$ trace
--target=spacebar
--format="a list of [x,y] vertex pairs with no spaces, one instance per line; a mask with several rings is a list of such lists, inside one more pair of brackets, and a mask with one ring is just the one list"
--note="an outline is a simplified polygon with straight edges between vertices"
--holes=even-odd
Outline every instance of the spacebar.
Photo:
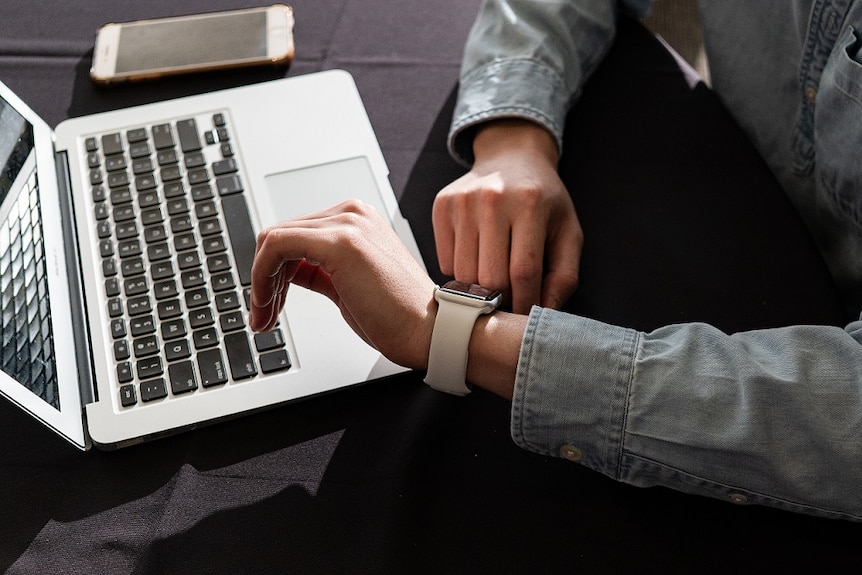
[[221,202],[230,240],[233,247],[234,256],[241,285],[246,286],[251,286],[251,271],[256,245],[256,236],[251,221],[246,201],[242,194],[221,197]]

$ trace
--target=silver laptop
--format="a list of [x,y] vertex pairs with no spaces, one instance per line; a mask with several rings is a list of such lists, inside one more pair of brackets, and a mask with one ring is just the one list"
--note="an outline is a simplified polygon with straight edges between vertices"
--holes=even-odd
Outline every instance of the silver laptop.
[[247,292],[257,230],[280,221],[328,207],[350,197],[364,199],[385,215],[420,263],[422,258],[388,181],[387,167],[352,78],[346,72],[334,70],[67,120],[53,131],[23,102],[0,83],[0,307],[2,332],[1,393],[82,449],[122,447],[293,400],[297,400],[403,371],[372,349],[349,329],[335,305],[324,297],[297,287],[291,289],[277,330],[256,335],[247,328]]

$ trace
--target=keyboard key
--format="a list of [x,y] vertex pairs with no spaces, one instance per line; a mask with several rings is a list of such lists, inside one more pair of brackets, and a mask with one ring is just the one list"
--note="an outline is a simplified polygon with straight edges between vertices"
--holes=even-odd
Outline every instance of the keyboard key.
[[159,346],[157,336],[152,335],[134,339],[132,345],[135,357],[136,358],[143,358],[159,352]]
[[132,371],[131,363],[127,361],[121,363],[117,365],[117,378],[120,383],[126,383],[132,381],[134,378]]
[[239,176],[235,175],[223,176],[216,179],[216,188],[221,196],[225,196],[235,194],[243,191],[243,187]]
[[198,353],[197,357],[202,387],[209,387],[226,383],[228,378],[220,349],[209,349]]
[[209,173],[206,167],[201,167],[203,168],[198,168],[188,171],[187,176],[189,184],[193,186],[198,185],[205,183],[209,181]]
[[230,333],[224,336],[224,342],[232,377],[235,381],[255,376],[258,373],[251,350],[249,345],[248,336],[244,331]]
[[177,234],[189,231],[193,229],[193,225],[191,219],[189,215],[183,215],[179,216],[171,217],[170,223],[171,231],[176,234]]
[[158,191],[154,190],[142,192],[138,193],[138,205],[142,210],[148,208],[158,205],[160,201]]
[[160,320],[165,320],[182,315],[182,307],[179,300],[175,299],[171,300],[163,301],[158,304],[157,309],[158,316]]
[[220,326],[223,332],[227,332],[245,328],[245,324],[242,312],[238,311],[235,312],[224,314],[220,316],[219,321]]
[[153,244],[155,245],[148,246],[147,253],[149,260],[153,262],[169,258],[171,254],[170,249],[166,243]]
[[192,337],[194,344],[196,350],[206,349],[218,345],[219,341],[218,334],[215,328],[206,328],[193,332]]
[[129,203],[131,201],[132,197],[130,189],[126,187],[117,189],[111,191],[110,196],[110,201],[112,206],[117,206],[123,204]]
[[285,343],[281,329],[275,329],[271,331],[263,333],[258,333],[254,335],[255,346],[258,352],[264,352],[279,348],[284,347]]
[[203,247],[205,255],[210,255],[221,252],[226,250],[224,239],[221,235],[214,235],[216,236],[207,237],[203,242]]
[[124,205],[113,208],[113,215],[114,221],[118,223],[133,220],[135,219],[135,213],[134,208],[128,205]]
[[183,251],[197,247],[197,240],[194,233],[185,233],[180,235],[175,236],[174,241],[174,247],[177,252]]
[[157,161],[160,166],[164,166],[178,163],[178,156],[175,149],[166,149],[158,152],[157,157]]
[[129,129],[126,135],[128,142],[137,142],[147,140],[148,136],[146,128],[136,128],[134,129]]
[[218,292],[228,290],[233,290],[236,286],[232,273],[228,271],[212,276],[211,281],[211,286],[214,292]]
[[156,149],[158,150],[162,150],[166,148],[171,148],[175,146],[172,130],[170,124],[160,124],[152,127],[153,142]]
[[144,271],[144,264],[142,258],[138,257],[121,260],[121,271],[124,278],[127,278],[136,275],[142,274]]
[[123,284],[123,293],[128,297],[140,295],[147,292],[149,288],[148,282],[145,277],[139,276],[125,280]]
[[158,261],[150,265],[150,275],[153,281],[156,282],[165,279],[171,278],[175,275],[172,261]]
[[149,156],[150,154],[150,146],[148,142],[138,142],[136,143],[130,144],[129,151],[129,156],[133,159]]
[[211,325],[215,322],[212,311],[208,308],[191,310],[189,313],[189,319],[192,330]]
[[99,249],[101,257],[105,258],[114,255],[114,243],[110,240],[102,240],[99,244]]
[[157,181],[154,175],[151,174],[139,176],[135,178],[135,188],[138,192],[146,190],[150,190],[156,188],[157,184]]
[[137,337],[150,334],[155,332],[155,322],[152,315],[147,315],[145,316],[137,317],[130,319],[130,330],[132,337]]
[[170,362],[191,357],[191,352],[188,340],[183,339],[168,342],[165,344],[164,349],[166,359]]
[[127,311],[130,316],[138,315],[147,313],[151,313],[152,310],[150,300],[147,295],[133,297],[127,301]]
[[231,264],[229,258],[225,255],[215,255],[207,258],[207,268],[210,273],[214,273],[224,271],[230,269]]
[[200,288],[198,289],[187,292],[184,297],[187,307],[194,308],[206,305],[210,303],[209,293],[206,288]]
[[116,236],[118,240],[124,240],[134,238],[138,236],[138,232],[137,223],[133,221],[129,222],[124,222],[117,225],[116,230]]
[[118,133],[104,134],[101,138],[102,149],[105,156],[109,156],[115,154],[119,154],[123,152],[123,145],[121,135]]
[[170,182],[178,180],[182,177],[182,172],[178,166],[169,166],[163,168],[160,172],[160,177],[163,182]]
[[140,390],[141,400],[145,402],[163,398],[167,396],[167,391],[164,378],[142,382],[140,383]]
[[164,188],[164,193],[166,198],[172,198],[182,196],[185,194],[185,190],[184,186],[182,182],[171,182],[169,183],[165,183]]
[[195,251],[187,251],[178,255],[177,262],[180,270],[185,270],[201,266],[201,260],[199,254]]
[[260,356],[260,363],[261,371],[266,374],[285,370],[291,368],[291,363],[288,354],[284,349],[265,353]]
[[153,292],[157,300],[161,301],[167,298],[172,298],[178,295],[179,293],[176,281],[173,278],[155,283]]
[[176,395],[189,392],[197,389],[197,384],[193,365],[191,361],[184,361],[179,363],[171,364],[168,369],[168,378],[170,382],[172,393]]
[[177,318],[161,323],[161,335],[164,340],[169,340],[187,336],[187,332],[185,322],[182,318]]
[[114,188],[125,187],[129,186],[130,182],[128,173],[124,171],[120,172],[110,173],[107,180],[108,186],[113,189]]
[[133,160],[132,165],[132,170],[133,174],[138,175],[148,174],[154,172],[154,167],[152,159],[148,157]]
[[214,175],[216,176],[220,176],[234,173],[238,171],[236,160],[233,158],[229,158],[224,160],[214,162],[211,167]]
[[185,155],[184,160],[184,164],[187,169],[199,168],[206,165],[206,159],[203,153],[199,152],[193,152]]
[[146,379],[158,376],[163,374],[163,367],[161,358],[157,356],[153,357],[149,357],[141,360],[136,363],[136,371],[138,379]]
[[110,237],[112,233],[111,227],[109,222],[103,220],[97,223],[97,234],[100,239],[104,239]]
[[123,240],[118,245],[118,250],[117,250],[119,257],[126,258],[141,255],[142,251],[140,242],[136,239]]
[[145,226],[160,223],[164,221],[164,216],[162,211],[160,207],[154,207],[141,211],[141,221]]
[[105,289],[107,297],[112,297],[116,296],[120,294],[120,287],[119,282],[117,278],[112,277],[105,280]]
[[192,119],[178,121],[176,125],[177,132],[180,142],[180,147],[184,153],[197,151],[202,149],[196,121]]
[[121,406],[126,407],[131,407],[137,403],[137,397],[136,390],[134,385],[122,385],[119,390]]
[[222,207],[236,263],[237,270],[241,286],[251,286],[251,269],[256,247],[256,237],[251,221],[246,201],[242,195],[234,195],[222,198]]
[[112,320],[110,325],[112,337],[115,339],[124,338],[127,334],[125,321],[121,318]]
[[106,170],[110,172],[125,169],[127,165],[125,157],[121,155],[106,157],[105,166]]
[[205,279],[202,269],[192,269],[194,270],[184,271],[181,275],[181,283],[184,289],[189,289],[198,287],[204,284]]
[[114,357],[116,361],[121,361],[126,360],[130,358],[130,351],[127,339],[117,340],[119,341],[114,342],[113,348],[114,352]]
[[216,295],[215,298],[216,310],[220,313],[237,309],[240,307],[240,304],[238,296],[235,292],[224,292]]

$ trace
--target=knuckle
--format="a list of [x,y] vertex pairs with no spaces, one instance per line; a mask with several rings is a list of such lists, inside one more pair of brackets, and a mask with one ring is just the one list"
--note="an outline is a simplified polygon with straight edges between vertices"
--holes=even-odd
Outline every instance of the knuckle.
[[527,260],[525,261],[514,263],[510,266],[509,274],[513,285],[524,285],[534,281],[538,277],[541,272],[540,267],[535,262],[537,258],[527,258]]

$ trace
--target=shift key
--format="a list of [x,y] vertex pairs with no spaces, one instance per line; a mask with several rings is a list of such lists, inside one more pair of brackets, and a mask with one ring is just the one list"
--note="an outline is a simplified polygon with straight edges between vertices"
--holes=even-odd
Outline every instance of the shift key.
[[244,332],[235,332],[230,334],[225,335],[223,340],[228,358],[228,362],[230,366],[231,374],[234,380],[239,380],[255,376],[258,374],[255,362],[249,343],[248,335]]

